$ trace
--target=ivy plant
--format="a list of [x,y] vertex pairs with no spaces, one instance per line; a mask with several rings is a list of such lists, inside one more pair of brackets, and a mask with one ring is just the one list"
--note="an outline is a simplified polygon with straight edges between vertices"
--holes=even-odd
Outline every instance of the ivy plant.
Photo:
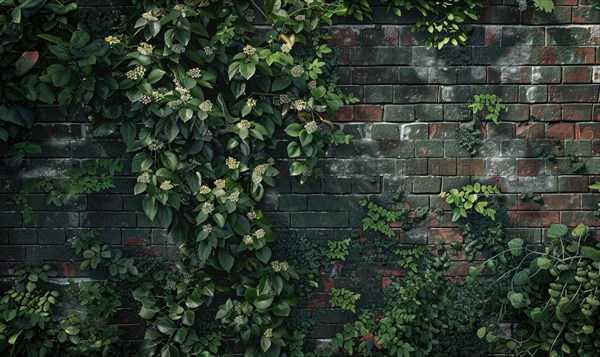
[[466,219],[468,210],[472,209],[476,212],[484,216],[490,217],[493,221],[495,218],[496,210],[490,207],[487,201],[480,200],[480,198],[487,198],[494,194],[500,194],[498,187],[494,185],[483,185],[477,182],[472,185],[463,186],[461,190],[456,189],[452,189],[448,192],[442,191],[439,196],[452,206],[452,221],[456,221],[462,217]]

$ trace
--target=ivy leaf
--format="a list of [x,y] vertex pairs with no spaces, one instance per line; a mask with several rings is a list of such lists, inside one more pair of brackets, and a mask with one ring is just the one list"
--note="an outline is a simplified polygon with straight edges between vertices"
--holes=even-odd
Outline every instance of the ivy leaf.
[[547,232],[548,237],[554,239],[559,239],[567,235],[568,231],[568,227],[566,225],[562,224],[552,224],[549,228]]
[[511,254],[514,256],[520,256],[522,253],[524,244],[524,240],[519,238],[514,238],[508,242],[508,246]]
[[297,162],[293,162],[290,166],[290,175],[293,176],[297,176],[302,175],[305,169],[306,169],[306,165],[305,163],[296,161]]
[[600,262],[600,250],[592,247],[586,246],[582,247],[581,248],[581,255],[596,262]]
[[549,13],[553,11],[554,9],[554,5],[553,0],[534,0],[534,4],[537,9]]
[[508,291],[507,296],[512,306],[517,309],[526,306],[525,302],[524,301],[524,297],[522,293],[517,293],[513,291]]
[[177,327],[174,322],[170,319],[166,317],[162,317],[164,318],[160,318],[157,327],[159,331],[167,335],[172,335],[177,329]]
[[486,327],[482,327],[477,330],[477,334],[478,338],[483,339],[481,338],[485,337],[485,336],[487,329],[486,331]]
[[595,182],[595,183],[589,186],[589,188],[600,191],[600,182]]
[[265,294],[266,295],[260,295],[254,302],[255,307],[260,310],[265,310],[269,308],[272,305],[273,301],[273,296]]
[[537,257],[536,263],[540,269],[547,270],[549,270],[552,266],[552,260],[549,259],[545,257],[539,257],[538,259]]

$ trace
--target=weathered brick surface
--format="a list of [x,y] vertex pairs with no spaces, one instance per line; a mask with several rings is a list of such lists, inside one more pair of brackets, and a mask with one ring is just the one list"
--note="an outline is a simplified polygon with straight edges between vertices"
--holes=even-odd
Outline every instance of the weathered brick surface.
[[[536,244],[544,241],[544,228],[558,221],[573,226],[582,223],[598,228],[600,221],[595,214],[600,196],[587,187],[600,179],[600,11],[591,10],[587,1],[562,0],[551,15],[531,9],[521,13],[514,1],[497,2],[483,10],[467,46],[428,50],[424,47],[424,35],[410,32],[414,16],[396,17],[380,6],[374,7],[374,25],[343,19],[331,28],[331,44],[341,47],[339,70],[343,92],[355,94],[362,102],[339,110],[335,121],[355,139],[350,145],[333,148],[319,165],[326,176],[305,187],[284,175],[276,180],[276,188],[269,191],[262,206],[276,226],[276,231],[287,237],[308,237],[322,242],[332,239],[343,239],[360,226],[364,212],[357,201],[403,189],[412,208],[442,206],[438,192],[476,181],[499,185],[508,209],[509,232]],[[8,276],[25,263],[55,261],[61,276],[77,275],[74,253],[69,246],[74,236],[90,228],[98,228],[103,241],[153,254],[167,254],[172,241],[156,222],[150,222],[141,211],[141,197],[132,195],[134,179],[127,173],[117,178],[115,190],[88,195],[62,208],[47,207],[42,194],[31,195],[30,204],[39,214],[38,226],[24,222],[21,210],[9,197],[19,190],[22,180],[59,175],[67,168],[87,158],[119,156],[125,146],[115,138],[95,139],[86,117],[65,118],[52,106],[40,106],[31,139],[41,141],[42,153],[27,159],[20,170],[0,163],[0,276]],[[499,95],[509,107],[498,124],[488,123],[483,126],[485,139],[475,158],[459,145],[455,130],[473,118],[468,105],[474,94],[491,93]],[[418,229],[405,233],[396,227],[398,241],[405,244],[463,241],[460,229],[450,216],[433,213]],[[325,309],[311,338],[330,337],[348,317],[335,310]],[[348,277],[332,278],[323,273],[322,290],[305,306],[328,308],[331,286],[345,283]],[[364,273],[375,287],[385,286],[398,271],[378,271],[365,265]],[[542,144],[558,155],[556,163],[540,157],[535,148]],[[458,277],[468,271],[468,263],[459,260],[447,273]],[[525,192],[542,194],[543,203],[521,202],[519,195]],[[586,163],[583,172],[572,173],[570,155]],[[106,6],[106,0],[80,1],[84,6]],[[128,324],[129,335],[142,330]],[[553,138],[560,138],[560,147],[554,147]],[[277,152],[285,153],[285,145],[279,145]],[[383,279],[372,282],[378,273]],[[287,162],[281,161],[284,174]]]

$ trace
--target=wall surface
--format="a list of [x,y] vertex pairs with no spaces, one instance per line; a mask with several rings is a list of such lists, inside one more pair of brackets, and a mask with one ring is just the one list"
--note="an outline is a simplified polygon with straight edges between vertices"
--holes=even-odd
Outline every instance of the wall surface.
[[[497,2],[484,10],[467,46],[445,48],[439,51],[425,49],[423,36],[410,33],[411,16],[399,18],[387,14],[383,8],[375,8],[374,23],[340,22],[331,29],[332,43],[341,47],[340,72],[343,88],[362,100],[359,104],[343,108],[336,119],[342,128],[355,137],[351,144],[334,148],[322,163],[327,175],[307,188],[284,176],[278,180],[277,190],[270,191],[263,205],[286,240],[304,237],[321,241],[346,237],[359,225],[364,212],[358,205],[359,199],[403,188],[411,207],[435,208],[441,205],[438,195],[441,191],[476,181],[497,184],[505,195],[510,231],[524,236],[531,242],[542,242],[544,228],[558,222],[572,226],[582,223],[595,227],[600,226],[596,212],[599,195],[591,193],[588,185],[600,179],[600,11],[590,11],[586,0],[558,0],[554,13],[546,14],[529,9],[521,13],[514,1]],[[158,225],[147,220],[141,209],[141,198],[132,196],[134,179],[125,173],[115,178],[116,188],[99,194],[90,194],[63,208],[48,208],[41,193],[32,195],[29,202],[39,215],[39,225],[24,224],[20,207],[14,204],[9,195],[18,191],[23,180],[44,177],[59,177],[65,169],[88,158],[119,156],[125,147],[119,141],[94,138],[86,118],[64,118],[54,107],[41,107],[32,138],[42,142],[42,153],[26,160],[23,167],[13,168],[0,163],[0,276],[10,276],[19,266],[45,261],[54,262],[63,276],[74,276],[77,267],[69,241],[75,234],[89,228],[99,228],[103,240],[151,254],[172,255],[169,239]],[[500,123],[486,123],[485,139],[478,154],[472,158],[458,143],[455,130],[470,120],[468,105],[474,94],[497,93],[508,105],[508,112],[502,114]],[[398,233],[404,244],[429,244],[439,241],[461,240],[461,233],[448,214],[440,216],[432,212],[427,221],[407,234]],[[337,324],[344,321],[346,315],[325,310],[313,337],[329,337]],[[539,157],[534,147],[557,137],[561,139],[557,163]],[[322,288],[309,306],[327,307],[331,279],[328,271],[323,273]],[[543,204],[524,203],[518,197],[525,192],[542,194]],[[584,173],[571,173],[569,155],[578,158],[586,164]],[[449,275],[464,275],[468,263],[459,261],[449,271]],[[379,289],[382,283],[376,281],[373,289]]]

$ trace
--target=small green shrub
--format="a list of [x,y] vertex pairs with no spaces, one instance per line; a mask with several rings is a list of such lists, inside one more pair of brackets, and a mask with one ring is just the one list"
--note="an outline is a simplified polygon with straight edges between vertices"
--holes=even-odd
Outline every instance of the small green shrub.
[[440,195],[446,202],[452,206],[452,221],[456,221],[461,217],[466,218],[469,210],[474,209],[474,211],[484,216],[490,217],[493,221],[495,219],[496,209],[489,207],[489,202],[480,200],[481,197],[487,198],[494,194],[500,194],[498,187],[494,185],[483,185],[478,182],[472,185],[463,186],[462,190],[452,189],[448,192],[441,192]]

